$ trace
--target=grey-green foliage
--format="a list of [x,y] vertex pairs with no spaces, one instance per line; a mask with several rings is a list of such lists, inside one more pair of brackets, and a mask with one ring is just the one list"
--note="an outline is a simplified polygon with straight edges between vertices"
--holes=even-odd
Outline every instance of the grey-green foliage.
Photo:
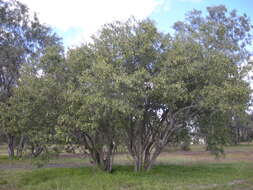
[[[249,106],[250,92],[249,84],[243,80],[250,67],[241,65],[248,57],[249,53],[245,47],[251,42],[251,26],[249,20],[245,15],[239,17],[234,10],[229,14],[224,6],[208,7],[208,16],[202,16],[201,12],[194,10],[188,14],[185,21],[176,23],[174,36],[166,35],[158,31],[154,23],[148,19],[141,21],[131,18],[125,22],[115,22],[104,25],[98,33],[92,37],[92,43],[83,45],[77,48],[69,50],[65,59],[61,46],[52,46],[43,50],[44,56],[33,60],[19,82],[13,97],[8,100],[9,103],[0,107],[5,115],[1,116],[1,122],[8,126],[10,134],[25,134],[31,142],[41,142],[44,138],[46,143],[52,140],[52,136],[59,136],[68,143],[82,146],[91,156],[92,161],[102,169],[111,172],[116,145],[124,143],[133,159],[135,166],[135,171],[146,170],[150,169],[159,155],[168,144],[178,144],[188,142],[192,132],[197,136],[205,139],[209,149],[218,154],[223,151],[222,146],[229,142],[232,121],[234,117],[242,115]],[[43,74],[39,76],[33,72],[41,69]]]
[[1,0],[0,3],[0,69],[0,100],[2,101],[7,98],[11,96],[11,88],[16,85],[19,75],[19,71],[22,65],[27,62],[30,57],[36,57],[40,56],[46,46],[54,45],[59,43],[59,38],[54,34],[52,32],[50,28],[40,23],[36,15],[32,16],[31,15],[28,8],[23,4],[15,0]]
[[[142,21],[138,21],[131,19],[125,23],[119,22],[105,25],[101,30],[98,35],[93,37],[93,43],[84,46],[75,50],[71,50],[68,56],[67,60],[70,71],[74,71],[75,76],[70,78],[65,96],[66,102],[65,112],[60,119],[60,124],[67,127],[72,136],[87,148],[91,154],[95,163],[103,166],[103,162],[104,154],[110,161],[115,142],[127,140],[121,138],[126,135],[122,131],[126,123],[126,118],[132,113],[141,114],[141,110],[137,109],[139,105],[143,106],[143,101],[145,101],[145,81],[158,70],[157,65],[161,63],[162,57],[161,55],[165,54],[168,39],[163,35],[159,33],[152,22],[148,20]],[[107,146],[107,152],[102,151]],[[136,117],[141,117],[137,114]]]
[[[116,97],[118,81],[117,80],[118,76],[111,64],[106,64],[92,52],[92,57],[87,53],[91,47],[85,46],[72,51],[67,59],[68,68],[71,74],[67,84],[67,87],[64,96],[63,114],[59,118],[59,128],[66,134],[69,143],[79,144],[88,150],[94,163],[102,169],[110,172],[112,169],[112,161],[115,148],[115,144],[117,140],[117,118],[119,114],[118,111],[124,104],[120,97]],[[79,69],[84,68],[83,71]]]
[[[0,77],[0,85],[1,119],[0,132],[6,135],[8,143],[10,156],[14,156],[14,148],[18,143],[22,148],[25,137],[20,133],[25,131],[24,127],[27,127],[23,120],[28,120],[30,116],[29,113],[24,106],[28,106],[30,104],[29,110],[36,108],[39,112],[39,104],[33,103],[33,98],[28,96],[30,95],[37,98],[45,99],[45,97],[32,95],[32,91],[41,91],[37,88],[40,84],[37,76],[36,75],[42,64],[40,58],[45,54],[48,47],[56,46],[60,46],[60,39],[53,33],[49,27],[40,23],[35,13],[32,17],[32,15],[28,8],[23,4],[15,0],[1,0],[0,3]],[[21,70],[29,66],[34,75],[32,78],[21,76]],[[22,97],[18,95],[19,91],[23,91],[26,104],[22,105],[23,101],[16,99]],[[21,113],[28,114],[22,116]],[[15,97],[12,98],[13,94]]]
[[197,10],[193,10],[187,14],[185,20],[174,23],[174,28],[179,36],[185,39],[189,38],[193,39],[200,44],[207,50],[217,50],[225,54],[236,63],[241,63],[242,59],[248,58],[249,53],[246,48],[247,46],[251,44],[252,36],[252,31],[251,33],[252,25],[250,19],[246,14],[238,15],[236,10],[228,11],[224,5],[217,6],[207,7],[207,15],[203,15],[201,11]]
[[[104,125],[103,121],[110,119],[111,125],[106,124],[106,128],[120,126],[122,138],[134,160],[136,171],[150,168],[157,157],[168,143],[173,143],[182,131],[191,126],[205,134],[206,138],[211,140],[206,140],[210,148],[216,152],[222,151],[221,146],[226,143],[226,133],[229,121],[234,115],[247,109],[250,96],[249,85],[243,79],[247,70],[238,67],[247,57],[248,53],[245,47],[250,41],[250,24],[246,16],[237,16],[234,11],[227,16],[225,6],[208,7],[208,16],[204,17],[197,11],[190,12],[185,22],[175,24],[176,34],[171,37],[158,32],[155,26],[150,20],[138,21],[131,19],[125,23],[119,22],[105,25],[93,39],[93,43],[84,47],[82,51],[92,52],[92,58],[86,54],[83,65],[87,65],[79,78],[77,86],[70,85],[69,96],[74,95],[71,102],[82,99],[82,103],[76,102],[73,106],[70,102],[70,107],[79,111],[72,111],[72,122],[74,116],[75,126],[82,126],[86,133],[91,128],[96,130]],[[112,118],[107,116],[106,112],[116,117]],[[68,120],[67,114],[63,120]],[[208,123],[203,126],[202,121]],[[95,144],[100,141],[94,140]]]
[[[39,73],[33,71],[38,69],[38,66],[35,70],[31,65],[22,66],[24,67],[20,70],[20,76],[16,87],[12,89],[12,96],[8,98],[5,102],[1,102],[1,114],[0,118],[1,122],[1,131],[8,137],[9,147],[10,157],[16,156],[21,157],[26,150],[31,155],[35,157],[47,149],[47,144],[56,143],[55,134],[56,134],[55,127],[57,123],[57,119],[60,112],[61,98],[60,94],[62,90],[65,73],[61,71],[64,69],[64,56],[59,51],[62,47],[51,46],[40,59],[39,67],[43,68],[43,72]],[[17,149],[16,153],[13,152]]]
[[[57,122],[57,118],[60,111],[59,106],[61,103],[59,100],[59,94],[60,90],[59,86],[52,77],[48,76],[43,76],[39,77],[29,70],[28,71],[22,72],[20,80],[18,83],[18,88],[13,89],[12,95],[6,102],[1,104],[1,108],[5,108],[1,112],[1,123],[3,126],[3,132],[11,136],[15,137],[13,144],[13,148],[17,149],[21,148],[19,143],[23,143],[22,151],[25,149],[31,151],[30,153],[34,156],[41,153],[42,150],[45,149],[48,144],[54,143],[55,127]],[[20,155],[15,156],[22,156],[21,152]]]
[[[241,117],[249,105],[249,98],[250,90],[248,84],[243,79],[251,68],[249,64],[244,67],[240,66],[246,62],[250,53],[246,47],[251,44],[252,38],[252,25],[249,18],[245,15],[238,15],[234,9],[230,13],[224,5],[210,7],[206,8],[208,13],[205,17],[200,11],[194,10],[188,14],[185,21],[175,23],[174,28],[176,31],[176,35],[178,39],[191,41],[202,48],[201,53],[200,63],[195,58],[196,71],[200,73],[195,76],[196,84],[200,90],[195,96],[201,104],[202,110],[195,126],[199,126],[201,132],[205,137],[209,147],[213,147],[217,154],[217,150],[223,151],[218,144],[222,145],[230,142],[229,137],[229,133],[231,130],[231,119]],[[190,77],[186,80],[191,80]]]

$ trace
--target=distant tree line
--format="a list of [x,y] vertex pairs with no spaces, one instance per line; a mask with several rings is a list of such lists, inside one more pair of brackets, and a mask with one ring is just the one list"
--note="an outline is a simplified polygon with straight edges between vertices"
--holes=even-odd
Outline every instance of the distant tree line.
[[249,18],[245,15],[238,15],[234,9],[230,13],[224,5],[207,7],[207,14],[203,15],[201,11],[195,10],[188,13],[184,21],[176,22],[173,27],[173,34],[165,34],[159,31],[152,20],[146,19],[141,21],[131,18],[125,22],[119,21],[104,25],[92,39],[90,43],[85,43],[78,47],[70,49],[65,53],[60,38],[55,35],[50,28],[40,23],[36,15],[31,17],[28,8],[16,0],[0,0],[0,122],[1,142],[7,143],[10,158],[23,156],[29,154],[32,158],[48,151],[48,146],[53,144],[76,145],[82,148],[88,154],[95,165],[103,170],[112,172],[113,160],[118,146],[124,146],[133,159],[135,171],[149,170],[162,151],[169,145],[183,145],[189,143],[198,138],[204,139],[208,150],[215,154],[223,153],[223,146],[246,140],[252,140],[252,120],[246,111],[249,107],[251,102],[251,90],[249,84],[245,79],[251,69],[251,65],[246,63],[250,54],[246,47],[252,42],[251,24]]

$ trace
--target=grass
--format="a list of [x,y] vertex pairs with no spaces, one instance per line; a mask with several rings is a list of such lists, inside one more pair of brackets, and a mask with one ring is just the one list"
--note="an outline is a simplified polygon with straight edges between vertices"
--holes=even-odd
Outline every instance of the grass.
[[[227,153],[226,157],[218,160],[203,150],[203,146],[193,146],[192,151],[188,152],[177,151],[173,152],[165,152],[159,158],[157,164],[150,172],[134,173],[129,156],[125,154],[118,155],[115,160],[116,164],[112,174],[108,174],[100,171],[90,166],[74,168],[56,168],[24,169],[26,168],[0,170],[0,190],[253,190],[253,144],[245,144],[239,146],[229,147],[225,148]],[[88,159],[83,160],[77,157],[67,157],[69,156],[51,160],[50,164],[65,164],[72,163],[88,165]],[[4,165],[14,165],[29,164],[29,160],[10,160],[4,155],[0,155],[0,167]]]
[[208,189],[222,190],[225,189],[235,190],[242,187],[246,190],[253,190],[253,167],[248,164],[242,163],[236,164],[203,164],[181,165],[160,165],[153,168],[150,172],[144,173],[132,173],[133,168],[129,166],[116,166],[113,173],[109,174],[102,172],[90,167],[80,168],[51,168],[23,171],[0,171],[1,178],[0,185],[1,190],[15,189],[26,190],[107,190],[161,190],[169,189],[173,190]]
[[2,145],[4,144],[0,144],[0,155],[7,155],[7,145],[6,144]]

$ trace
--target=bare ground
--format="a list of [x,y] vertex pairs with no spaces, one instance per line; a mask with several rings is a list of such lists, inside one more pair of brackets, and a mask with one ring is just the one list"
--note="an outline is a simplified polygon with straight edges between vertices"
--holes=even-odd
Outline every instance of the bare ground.
[[[208,152],[202,150],[194,151],[184,151],[164,152],[158,157],[157,163],[161,163],[176,164],[174,163],[183,164],[190,164],[198,162],[203,163],[218,163],[249,162],[253,162],[253,149],[251,146],[248,150],[237,150],[239,149],[231,150],[227,150],[225,155],[218,158],[212,155]],[[79,154],[72,154],[64,153],[59,155],[58,159],[53,159],[46,163],[41,167],[46,168],[76,168],[86,166],[90,166],[91,164],[88,157],[84,158]],[[0,170],[23,169],[31,169],[36,168],[36,164],[30,160],[16,160],[10,161],[12,160],[0,161]],[[115,163],[124,165],[132,162],[130,156],[124,153],[120,153],[115,156]]]

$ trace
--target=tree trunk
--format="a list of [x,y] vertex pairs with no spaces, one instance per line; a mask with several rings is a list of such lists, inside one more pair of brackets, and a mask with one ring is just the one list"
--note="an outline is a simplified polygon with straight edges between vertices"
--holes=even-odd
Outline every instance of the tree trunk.
[[152,155],[151,157],[150,154],[151,154],[149,151],[149,157],[146,159],[145,160],[144,167],[145,171],[149,171],[153,166],[158,156],[159,156],[163,149],[163,147],[157,147],[155,151]]
[[105,165],[105,171],[110,172],[112,172],[112,168],[114,156],[116,147],[115,148],[115,143],[113,142],[111,142],[110,146],[109,144],[109,149],[107,153]]
[[43,146],[36,143],[31,143],[31,156],[33,157],[37,157],[43,152],[44,148]]
[[15,142],[15,137],[13,135],[7,134],[8,146],[8,154],[9,158],[14,158],[15,154],[14,149],[15,151],[15,144],[14,146]]
[[112,160],[112,154],[108,159],[104,160],[103,165],[104,172],[105,171],[110,173],[111,171],[112,173],[112,163],[114,163],[110,160]]
[[19,144],[17,148],[17,157],[21,158],[23,154],[24,145],[25,141],[24,135],[22,134],[20,139]]
[[91,154],[91,159],[92,157],[93,162],[96,166],[102,170],[110,173],[112,170],[113,160],[115,152],[115,145],[113,141],[109,146],[107,145],[105,149],[105,146],[104,146],[98,149],[93,148],[90,150]]
[[135,165],[134,170],[135,172],[139,172],[142,171],[143,166],[142,165],[142,158],[139,156],[137,156],[135,160]]
[[159,150],[154,150],[156,151],[152,154],[149,149],[148,151],[144,153],[146,154],[142,154],[135,156],[134,171],[136,172],[145,171],[149,171],[151,169],[160,153],[161,153],[161,149],[157,149]]

